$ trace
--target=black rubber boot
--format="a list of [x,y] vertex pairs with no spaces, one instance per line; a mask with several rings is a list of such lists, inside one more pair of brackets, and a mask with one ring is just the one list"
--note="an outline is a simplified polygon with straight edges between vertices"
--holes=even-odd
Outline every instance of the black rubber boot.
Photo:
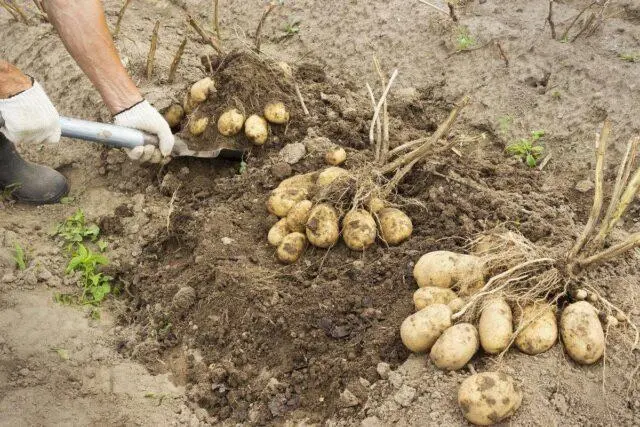
[[0,132],[0,190],[8,189],[17,201],[33,204],[45,204],[58,203],[68,192],[69,188],[65,177],[54,169],[26,161],[18,154],[13,143]]

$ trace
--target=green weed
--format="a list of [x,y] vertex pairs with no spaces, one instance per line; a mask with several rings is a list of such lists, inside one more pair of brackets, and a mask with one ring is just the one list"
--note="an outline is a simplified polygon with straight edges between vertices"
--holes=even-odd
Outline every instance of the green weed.
[[506,148],[506,152],[520,159],[531,168],[536,166],[540,157],[544,151],[544,147],[540,143],[540,139],[544,136],[545,132],[541,130],[537,131],[533,131],[530,138],[525,138],[508,145]]
[[96,241],[100,232],[100,230],[98,226],[94,224],[86,224],[84,213],[80,208],[74,214],[63,222],[58,224],[54,235],[62,237],[69,245],[69,249],[73,251],[73,246],[82,242],[86,239],[88,239],[92,242]]
[[456,41],[457,50],[462,51],[466,50],[474,46],[476,42],[474,38],[470,34],[468,28],[461,26],[458,30],[458,35]]
[[284,24],[282,29],[283,35],[284,38],[288,38],[293,36],[299,33],[300,31],[300,21],[298,20],[289,20]]
[[21,271],[25,270],[26,268],[26,255],[24,250],[21,245],[17,242],[15,242],[14,245],[14,252],[15,250],[14,258],[17,268]]
[[111,284],[113,277],[106,275],[99,271],[101,266],[105,266],[109,264],[109,260],[104,256],[93,252],[82,244],[78,243],[77,249],[66,268],[65,273],[70,274],[77,272],[81,272],[80,284],[83,289],[79,302],[85,304],[98,305],[110,293],[112,288]]
[[624,53],[620,53],[619,56],[621,60],[634,63],[636,62],[640,62],[640,53],[636,52],[626,52]]

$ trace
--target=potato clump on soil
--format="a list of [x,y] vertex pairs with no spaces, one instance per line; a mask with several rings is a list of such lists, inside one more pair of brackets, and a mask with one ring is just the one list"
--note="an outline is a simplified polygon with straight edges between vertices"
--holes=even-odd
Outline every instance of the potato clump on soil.
[[418,311],[430,305],[437,304],[448,304],[458,298],[454,291],[449,289],[437,287],[422,287],[415,291],[413,295],[413,301],[417,312]]
[[334,166],[338,166],[345,162],[347,157],[346,152],[343,147],[336,147],[326,152],[325,156],[325,160],[327,164]]
[[338,219],[338,215],[335,209],[331,206],[327,204],[318,204],[310,211],[306,225],[306,235],[310,242],[315,246],[321,248],[328,248],[336,244],[339,238],[340,233]]
[[469,285],[465,289],[466,293],[470,293],[472,289],[476,289],[482,286],[484,282],[483,266],[479,258],[472,255],[460,254],[447,251],[435,251],[423,255],[414,266],[413,275],[419,287],[432,286],[446,288],[450,288],[456,285],[468,283]]
[[257,115],[252,115],[247,118],[244,125],[245,127],[245,135],[253,144],[258,145],[264,145],[268,138],[269,132],[267,121],[264,118]]
[[222,114],[218,120],[217,126],[219,133],[225,136],[233,136],[239,133],[242,129],[245,121],[245,117],[239,110],[234,108],[227,111]]
[[567,306],[563,311],[561,316],[560,327],[562,341],[569,356],[575,361],[581,364],[593,364],[601,358],[604,352],[605,346],[605,335],[596,310],[592,305],[585,301],[580,301]]
[[513,330],[513,321],[511,309],[505,300],[501,298],[493,298],[483,307],[479,322],[479,334],[480,342],[484,351],[490,354],[497,354],[507,349],[511,341]]
[[404,320],[400,327],[400,333],[403,344],[412,352],[419,353],[430,350],[436,341],[445,330],[451,326],[451,310],[447,305],[441,304],[436,304],[427,307],[411,315]]
[[376,223],[372,215],[364,210],[360,209],[351,211],[347,214],[343,220],[343,226],[342,235],[345,243],[351,250],[361,251],[371,246],[375,241],[377,233]]
[[296,262],[302,255],[306,247],[307,240],[304,234],[297,232],[289,234],[283,238],[277,250],[277,254],[278,260],[286,264],[291,264]]
[[458,403],[465,418],[470,422],[477,425],[492,425],[502,421],[509,417],[520,407],[522,400],[522,393],[512,377],[504,373],[492,372],[486,372],[473,375],[462,382],[458,392]]
[[466,323],[460,323],[447,328],[437,340],[431,349],[430,358],[436,367],[445,370],[458,370],[464,367],[472,358],[479,348],[478,332],[472,324]]
[[398,245],[408,239],[411,235],[413,231],[413,225],[411,220],[405,213],[398,209],[394,208],[384,208],[376,213],[380,226],[381,237],[383,241],[392,246]]
[[534,355],[542,353],[550,349],[555,344],[558,335],[558,331],[555,313],[553,307],[547,304],[533,304],[523,308],[518,314],[517,320],[517,324],[522,325],[526,325],[518,334],[515,340],[515,343],[518,349],[527,354]]
[[286,124],[290,118],[290,114],[283,102],[269,102],[265,107],[264,112],[264,116],[269,123],[280,124]]

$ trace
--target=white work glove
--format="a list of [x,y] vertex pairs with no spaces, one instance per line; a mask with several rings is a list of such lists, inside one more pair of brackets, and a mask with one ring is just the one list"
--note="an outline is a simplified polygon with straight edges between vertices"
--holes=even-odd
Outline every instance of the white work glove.
[[0,112],[5,123],[0,130],[6,138],[14,143],[39,143],[46,142],[55,143],[59,142],[61,135],[61,130],[58,113],[43,89],[38,83],[34,81],[32,87],[18,94],[6,99],[0,99]]
[[158,136],[159,140],[159,149],[152,145],[147,145],[135,148],[127,152],[130,159],[142,162],[159,163],[167,160],[162,158],[169,156],[173,149],[175,139],[168,124],[159,112],[148,103],[148,101],[144,100],[130,108],[119,113],[114,116],[114,124],[144,131]]

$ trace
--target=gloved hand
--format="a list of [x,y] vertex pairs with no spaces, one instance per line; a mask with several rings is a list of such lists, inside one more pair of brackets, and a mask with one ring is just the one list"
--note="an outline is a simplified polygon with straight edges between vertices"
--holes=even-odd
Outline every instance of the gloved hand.
[[145,99],[126,110],[119,113],[114,116],[114,124],[137,129],[157,135],[159,139],[159,149],[151,145],[136,148],[128,151],[128,155],[132,160],[136,160],[142,162],[159,163],[163,161],[163,157],[167,158],[171,154],[175,139],[168,124],[159,112],[148,103]]
[[38,83],[34,81],[32,87],[7,99],[0,99],[0,113],[5,122],[4,126],[0,130],[12,143],[40,143],[45,142],[56,143],[60,141],[61,133],[58,113],[43,89]]

